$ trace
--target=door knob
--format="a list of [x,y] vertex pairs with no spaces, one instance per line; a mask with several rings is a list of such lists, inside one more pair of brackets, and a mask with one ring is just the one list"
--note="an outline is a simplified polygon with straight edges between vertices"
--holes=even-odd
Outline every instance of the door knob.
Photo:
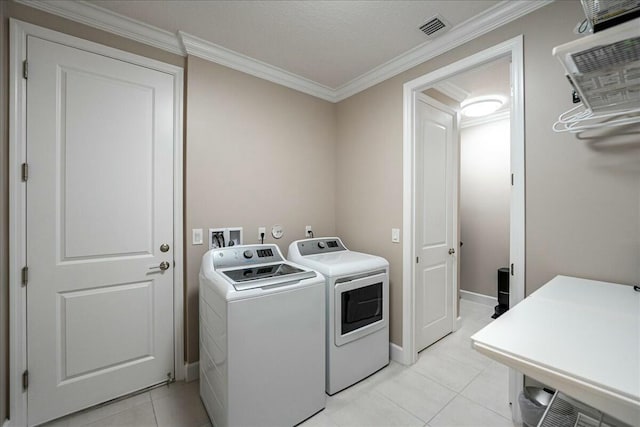
[[150,270],[159,269],[162,271],[169,269],[170,265],[170,263],[166,261],[164,261],[159,264],[160,265],[154,266],[150,266],[149,268]]
[[455,253],[455,249],[454,248],[450,248],[448,252],[451,256],[453,254]]

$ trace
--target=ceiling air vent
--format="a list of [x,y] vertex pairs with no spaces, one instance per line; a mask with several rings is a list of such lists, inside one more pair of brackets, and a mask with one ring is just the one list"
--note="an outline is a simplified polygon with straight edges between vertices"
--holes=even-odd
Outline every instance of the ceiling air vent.
[[441,35],[449,29],[450,25],[442,16],[438,14],[427,21],[426,23],[419,27],[422,32],[431,38]]

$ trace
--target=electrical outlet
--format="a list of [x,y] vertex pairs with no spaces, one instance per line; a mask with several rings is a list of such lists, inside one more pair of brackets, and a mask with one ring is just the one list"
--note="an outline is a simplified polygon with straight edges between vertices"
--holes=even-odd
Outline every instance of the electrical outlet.
[[399,243],[400,241],[400,229],[398,228],[392,228],[392,243]]
[[203,243],[203,229],[192,229],[192,244],[195,245],[202,245]]
[[266,237],[266,227],[258,227],[258,242],[262,242],[262,238],[265,237]]
[[308,237],[313,237],[313,232],[312,227],[311,225],[307,225],[306,227],[305,225],[305,237],[310,238]]
[[280,239],[283,235],[283,229],[282,225],[280,225],[276,224],[278,225],[273,225],[271,231],[272,236],[276,239]]

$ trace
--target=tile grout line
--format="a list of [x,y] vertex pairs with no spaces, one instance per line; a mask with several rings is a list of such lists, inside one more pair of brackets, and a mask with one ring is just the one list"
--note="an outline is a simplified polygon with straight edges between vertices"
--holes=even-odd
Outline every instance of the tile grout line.
[[428,420],[426,424],[428,424],[434,419],[447,407],[459,396],[460,396],[460,393],[456,392],[455,391],[455,395],[438,411]]
[[156,412],[155,403],[154,405],[154,400],[151,396],[151,393],[150,395],[150,400],[152,405],[152,409],[156,426],[157,427],[159,427],[158,420]]
[[[146,391],[139,391],[126,397],[116,398],[109,401],[65,416],[53,421],[59,421],[66,418],[68,424],[75,418],[80,418],[84,415],[85,416],[92,413],[94,414],[101,410],[106,410],[110,407],[112,408],[125,402],[131,400],[150,392]],[[77,427],[86,427],[113,416],[117,415],[141,405],[147,402],[140,402],[128,408],[117,409],[115,412],[101,416],[91,421],[85,422],[80,422]]]
[[[487,371],[491,366],[492,365],[489,365],[485,368],[468,384],[465,387],[459,394],[463,397],[492,412],[510,421],[512,421],[512,419],[504,416],[504,415],[487,406],[486,407],[483,403],[475,401],[473,398],[462,395],[462,394],[471,384],[476,379],[483,373]],[[511,407],[511,404],[508,405]]]
[[435,379],[430,377],[419,371],[411,368],[412,367],[408,367],[408,369],[412,369],[413,372],[443,387],[452,392],[457,394],[458,392],[450,387],[446,385],[441,383]]
[[[483,369],[479,369],[479,372],[473,376],[471,380],[463,386],[460,392],[457,391],[435,379],[419,371],[414,369],[414,373],[415,372],[432,381],[456,393],[460,393],[484,371]],[[472,369],[476,370],[477,368],[467,363],[463,362],[448,357],[445,359],[453,362],[462,364]],[[443,358],[434,354],[433,356]],[[411,369],[411,367],[408,368]]]
[[379,397],[383,398],[385,400],[398,408],[402,411],[406,413],[420,421],[424,422],[423,427],[429,422],[427,420],[425,423],[424,420],[409,410],[401,406],[384,395],[374,389],[373,389],[369,391],[369,394],[374,393]]

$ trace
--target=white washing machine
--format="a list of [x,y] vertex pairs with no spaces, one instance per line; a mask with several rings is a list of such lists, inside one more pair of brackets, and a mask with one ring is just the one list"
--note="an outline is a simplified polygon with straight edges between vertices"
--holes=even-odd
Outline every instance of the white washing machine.
[[277,245],[247,245],[216,249],[208,252],[203,256],[200,274],[200,395],[211,420],[216,427],[231,426],[294,426],[325,408],[325,278],[316,271],[285,261]]
[[367,377],[389,364],[389,294],[388,263],[384,258],[348,250],[338,237],[299,240],[292,243],[289,248],[288,259],[321,272],[326,277],[327,321],[326,336],[327,344],[326,393],[332,395]]

